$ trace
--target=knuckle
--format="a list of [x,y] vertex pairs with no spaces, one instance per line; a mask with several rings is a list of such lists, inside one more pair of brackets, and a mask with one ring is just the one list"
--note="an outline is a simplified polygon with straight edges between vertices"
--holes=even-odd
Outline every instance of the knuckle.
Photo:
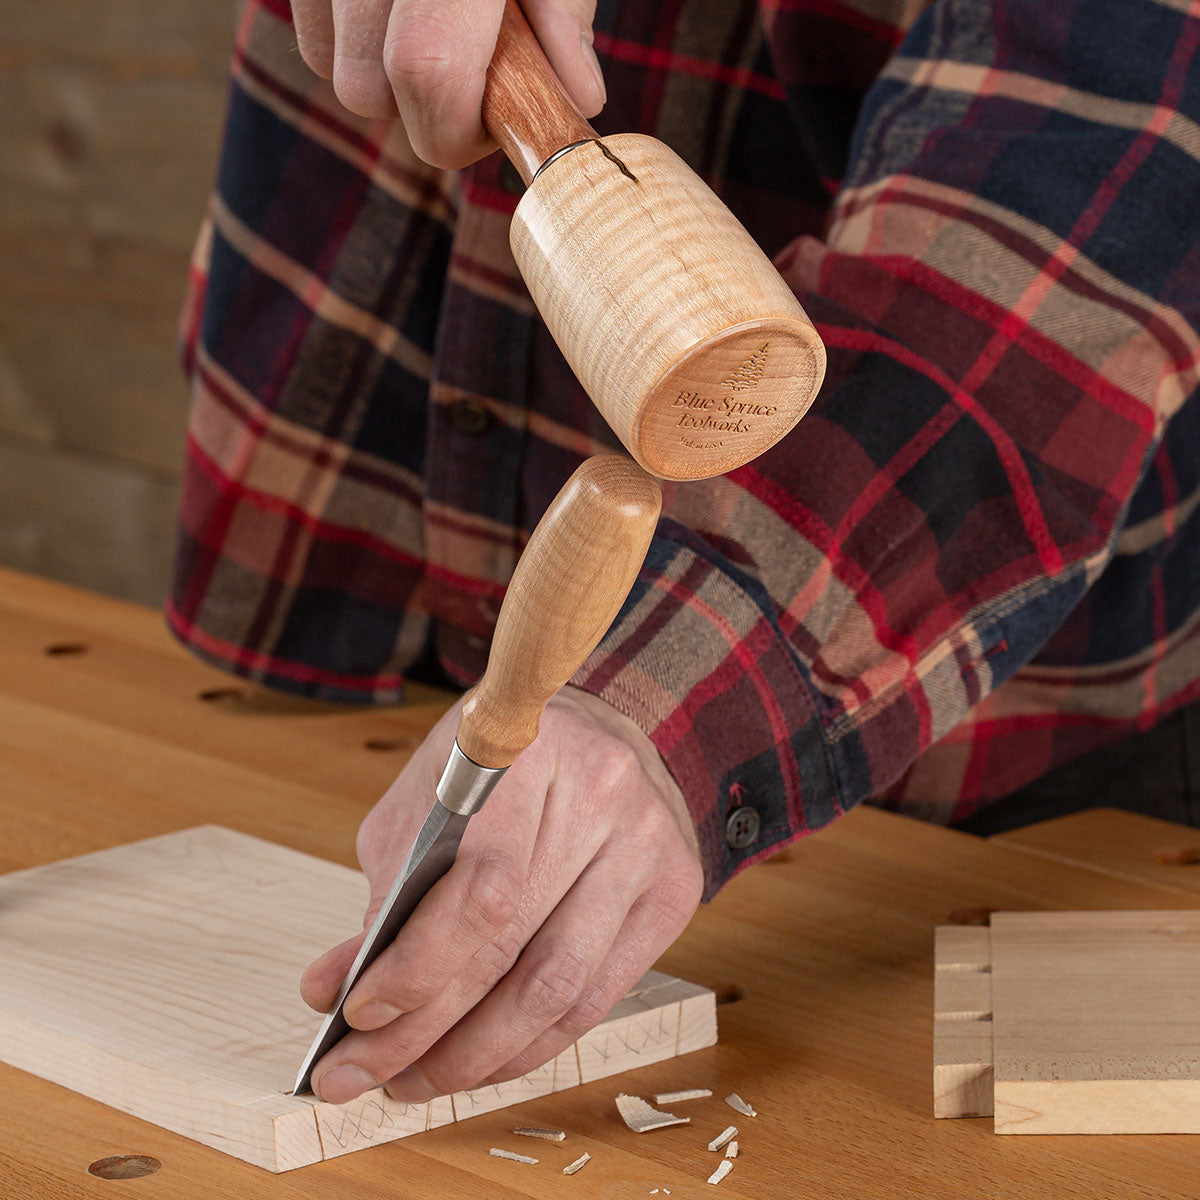
[[417,93],[435,94],[453,90],[472,77],[472,69],[454,49],[454,43],[437,23],[425,21],[406,22],[387,38],[383,56],[385,74],[393,86]]
[[382,1030],[368,1036],[379,1040],[368,1055],[360,1053],[355,1058],[376,1079],[387,1079],[418,1059],[427,1048],[428,1041],[413,1027],[397,1029],[393,1027],[404,1022],[395,1022],[386,1028],[387,1036],[381,1038]]
[[463,921],[471,931],[487,939],[506,927],[516,913],[522,891],[522,882],[505,856],[492,853],[484,853],[475,858],[462,912]]
[[556,1056],[545,1051],[529,1048],[490,1073],[485,1082],[489,1084],[497,1084],[520,1078],[542,1068]]
[[480,947],[472,957],[472,969],[475,981],[490,991],[509,971],[518,958],[523,947],[523,943],[516,930],[505,930]]
[[640,761],[635,750],[624,741],[614,737],[606,740],[595,769],[592,785],[598,792],[617,795],[629,790],[643,773]]
[[532,967],[521,988],[521,1008],[535,1019],[554,1020],[576,1003],[583,992],[591,973],[588,964],[574,953],[559,951]]
[[436,970],[435,964],[424,965],[429,956],[418,953],[409,957],[390,974],[378,998],[403,1012],[412,1011],[430,1002],[442,991],[445,980]]
[[578,1039],[601,1023],[612,1009],[615,999],[607,990],[600,988],[586,988],[569,1010],[557,1023],[560,1030],[572,1040]]
[[338,58],[334,64],[332,74],[335,94],[342,105],[350,111],[368,118],[386,117],[395,114],[395,104],[391,88],[381,66],[366,60],[358,59]]
[[703,874],[698,864],[691,864],[689,869],[685,869],[662,879],[648,895],[647,899],[661,927],[672,929],[682,928],[691,918],[699,904],[703,889]]
[[334,55],[332,45],[326,40],[311,34],[306,34],[297,30],[297,48],[303,62],[317,75],[326,79],[331,79],[334,71]]

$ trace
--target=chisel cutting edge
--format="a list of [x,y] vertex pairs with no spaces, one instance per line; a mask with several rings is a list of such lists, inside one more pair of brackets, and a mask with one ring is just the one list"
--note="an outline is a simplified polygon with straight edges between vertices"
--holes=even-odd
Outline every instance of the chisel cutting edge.
[[344,1013],[346,998],[373,961],[390,945],[426,893],[451,869],[470,816],[479,809],[514,759],[535,739],[543,708],[595,648],[625,600],[643,561],[659,515],[661,495],[657,482],[628,457],[608,453],[586,460],[565,484],[534,531],[516,567],[501,608],[485,674],[465,699],[456,737],[432,806],[301,1066],[292,1093],[311,1092],[312,1072],[320,1060],[350,1029]]
[[361,946],[341,988],[335,1004],[323,1022],[301,1066],[293,1091],[297,1095],[311,1090],[312,1068],[350,1029],[344,1015],[344,1005],[351,989],[370,965],[393,940],[425,894],[453,865],[461,839],[471,815],[478,810],[507,768],[489,769],[473,762],[462,753],[456,742],[438,785],[436,799]]

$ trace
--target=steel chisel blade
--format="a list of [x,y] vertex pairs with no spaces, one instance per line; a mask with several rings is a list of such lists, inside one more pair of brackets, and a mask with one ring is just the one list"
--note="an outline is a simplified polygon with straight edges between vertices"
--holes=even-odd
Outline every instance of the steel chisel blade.
[[297,1095],[311,1091],[311,1075],[315,1064],[351,1029],[344,1017],[344,1003],[352,988],[369,966],[395,938],[408,918],[428,891],[452,866],[469,818],[450,811],[436,800],[412,846],[344,981],[336,1002],[322,1024],[301,1066],[293,1091]]

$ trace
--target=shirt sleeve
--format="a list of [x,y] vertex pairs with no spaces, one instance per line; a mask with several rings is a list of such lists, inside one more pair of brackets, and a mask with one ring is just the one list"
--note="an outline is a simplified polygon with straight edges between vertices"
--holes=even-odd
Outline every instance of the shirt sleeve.
[[[694,810],[710,896],[737,871],[884,789],[1043,647],[1103,571],[1164,430],[1195,393],[1200,307],[1200,76],[1195,67],[1200,20],[1155,0],[996,3],[936,3],[927,9],[866,97],[827,238],[796,240],[776,260],[827,344],[830,371],[818,402],[788,438],[752,464],[715,480],[667,486],[663,519],[638,583],[615,625],[573,682],[613,703],[649,732]],[[968,773],[956,786],[962,797],[979,785]],[[726,825],[744,807],[754,819]]]

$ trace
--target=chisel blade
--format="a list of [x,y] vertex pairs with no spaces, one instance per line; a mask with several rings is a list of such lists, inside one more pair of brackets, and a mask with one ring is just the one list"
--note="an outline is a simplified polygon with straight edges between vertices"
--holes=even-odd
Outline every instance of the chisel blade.
[[418,834],[343,983],[335,1004],[323,1022],[301,1066],[293,1091],[297,1095],[311,1091],[311,1074],[316,1064],[350,1029],[343,1012],[347,996],[369,966],[395,938],[406,921],[425,895],[453,864],[470,816],[450,811],[439,801],[435,801]]

